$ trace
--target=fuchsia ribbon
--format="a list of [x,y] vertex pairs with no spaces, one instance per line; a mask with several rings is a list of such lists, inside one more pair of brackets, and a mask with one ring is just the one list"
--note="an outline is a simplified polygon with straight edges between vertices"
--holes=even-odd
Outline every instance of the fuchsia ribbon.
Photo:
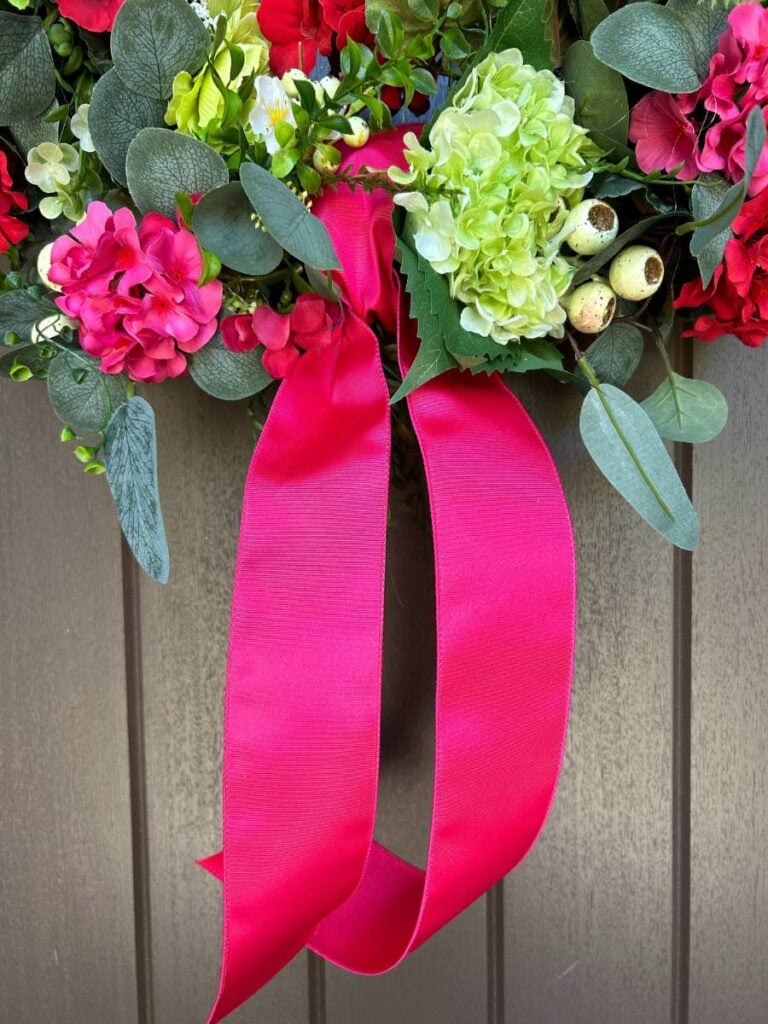
[[[433,813],[426,871],[407,864],[374,841],[379,743],[385,549],[390,449],[388,394],[371,319],[397,330],[403,369],[408,367],[418,344],[413,325],[398,302],[390,199],[383,190],[369,195],[340,188],[317,203],[344,267],[340,278],[347,308],[336,346],[302,356],[281,386],[248,472],[236,569],[227,682],[224,770],[224,849],[203,865],[223,879],[224,922],[221,982],[209,1024],[219,1021],[254,993],[306,945],[333,962],[360,973],[380,973],[394,966],[514,867],[534,844],[553,798],[565,740],[574,642],[575,562],[568,511],[550,453],[519,403],[498,378],[451,372],[418,389],[407,399],[426,467],[434,537],[437,632],[436,744]],[[356,156],[357,163],[382,168],[402,161],[402,131],[378,137]]]

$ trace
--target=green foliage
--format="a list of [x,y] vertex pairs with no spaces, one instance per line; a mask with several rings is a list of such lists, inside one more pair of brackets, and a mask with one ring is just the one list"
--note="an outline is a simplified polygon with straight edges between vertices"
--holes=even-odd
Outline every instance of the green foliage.
[[[692,188],[691,197],[691,211],[696,222],[703,222],[718,218],[718,211],[728,205],[726,199],[731,187],[723,178],[708,176],[701,184],[697,182]],[[715,271],[723,260],[727,243],[734,235],[729,223],[703,246],[697,257],[702,282],[706,288],[711,281]],[[730,209],[735,211],[735,205]]]
[[126,87],[114,69],[110,69],[95,85],[90,103],[88,123],[97,154],[112,177],[122,184],[127,184],[126,159],[130,144],[142,129],[149,127],[162,128],[166,105],[163,101],[136,93]]
[[126,0],[115,19],[111,39],[112,54],[116,71],[128,88],[142,96],[157,99],[166,99],[171,95],[173,79],[181,70],[193,74],[201,68],[207,56],[211,41],[207,29],[185,0]]
[[79,352],[59,352],[50,364],[48,379],[48,393],[54,411],[63,423],[85,433],[102,433],[119,405],[127,400],[126,380],[123,376],[103,374],[99,369],[97,361]]
[[30,341],[33,326],[46,317],[57,313],[57,308],[45,297],[40,296],[35,289],[8,291],[0,294],[0,338],[6,339],[6,344],[12,341]]
[[578,41],[569,47],[563,65],[563,75],[568,93],[573,97],[576,105],[576,121],[587,129],[600,147],[608,153],[615,150],[620,155],[626,151],[629,111],[626,89],[621,75],[595,58],[590,42]]
[[238,353],[231,352],[223,344],[218,334],[211,341],[189,358],[189,368],[191,377],[202,390],[218,399],[232,401],[248,398],[266,389],[274,380],[262,366],[262,350],[258,348],[250,352]]
[[9,127],[20,154],[25,157],[29,150],[45,142],[54,143],[58,142],[59,136],[59,127],[57,123],[47,120],[47,115],[53,111],[55,106],[39,115],[11,123]]
[[255,221],[254,211],[239,183],[234,182],[213,190],[206,195],[195,208],[192,215],[192,227],[202,247],[214,253],[224,265],[242,274],[257,276],[269,273],[279,265],[282,259],[282,248]]
[[46,111],[54,99],[55,87],[55,71],[49,43],[46,37],[41,20],[37,17],[0,12],[0,125],[9,125],[33,118]]
[[498,14],[486,45],[480,52],[484,57],[489,52],[500,52],[511,47],[516,47],[522,51],[525,61],[538,69],[551,69],[553,65],[552,54],[551,6],[548,0],[509,0]]
[[716,51],[722,32],[727,28],[728,6],[717,2],[706,3],[701,0],[667,0],[666,8],[675,14],[685,26],[694,48],[694,65],[702,80],[708,76],[711,57]]
[[580,421],[581,434],[586,447],[598,467],[608,480],[650,525],[677,546],[689,550],[695,548],[699,535],[698,519],[670,457],[654,425],[643,408],[621,390],[608,383],[592,388],[583,403]]
[[302,201],[284,184],[263,168],[253,163],[246,163],[241,167],[240,176],[242,184],[249,201],[267,229],[279,245],[302,262],[320,269],[338,269],[340,265],[326,228],[318,218],[311,214]]
[[642,403],[642,407],[648,415],[662,438],[674,441],[696,443],[708,442],[719,434],[727,423],[728,411],[726,399],[716,386],[706,381],[686,378],[671,371],[654,393]]
[[[585,354],[599,382],[610,384],[620,388],[624,387],[638,368],[644,352],[644,343],[642,334],[638,328],[628,323],[614,322],[588,347]],[[588,387],[587,378],[577,365],[576,376],[583,384],[583,391]]]
[[650,88],[672,93],[681,92],[692,92],[698,89],[703,79],[700,58],[699,34],[691,31],[688,26],[695,21],[698,12],[707,17],[705,4],[694,4],[693,9],[684,16],[669,6],[642,1],[620,8],[599,24],[592,33],[591,41],[597,58],[629,79]]
[[10,379],[19,382],[24,382],[34,377],[43,378],[47,375],[53,352],[50,346],[42,345],[27,345],[14,348],[0,357],[0,378]]
[[134,200],[143,214],[155,210],[173,217],[177,204],[176,193],[206,193],[227,183],[229,179],[228,169],[220,155],[204,143],[178,132],[160,128],[149,127],[140,131],[128,148],[126,163],[127,184]]
[[167,582],[169,574],[169,556],[161,509],[157,475],[157,454],[155,420],[151,406],[142,397],[133,397],[117,409],[106,430],[104,456],[107,478],[124,535],[139,564],[152,578],[162,583]]

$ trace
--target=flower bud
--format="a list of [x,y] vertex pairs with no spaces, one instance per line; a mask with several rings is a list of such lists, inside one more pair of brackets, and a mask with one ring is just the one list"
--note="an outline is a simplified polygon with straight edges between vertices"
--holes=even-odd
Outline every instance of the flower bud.
[[58,339],[63,329],[68,328],[73,329],[77,326],[75,322],[62,314],[55,313],[46,317],[34,324],[31,330],[31,341],[34,345]]
[[298,92],[295,85],[295,80],[307,80],[307,77],[303,71],[299,69],[290,69],[282,75],[281,80],[286,93],[289,97],[293,99],[298,97]]
[[61,287],[50,280],[49,275],[52,259],[52,252],[54,243],[49,243],[42,248],[39,253],[37,259],[37,272],[42,282],[52,291],[61,291]]
[[570,323],[577,331],[587,334],[598,334],[608,326],[613,318],[616,308],[616,295],[610,286],[602,279],[594,279],[581,285],[566,297],[563,303]]
[[335,147],[328,145],[318,145],[313,154],[313,164],[315,169],[322,174],[334,173],[337,169],[341,160],[341,155]]
[[565,226],[566,235],[565,240],[576,254],[588,256],[594,255],[605,249],[618,235],[619,223],[615,210],[611,206],[599,199],[586,199],[579,203],[570,213]]
[[337,77],[330,75],[325,75],[315,85],[315,90],[318,102],[322,102],[325,96],[333,98],[338,90],[341,83]]
[[664,278],[664,263],[656,250],[647,246],[635,245],[627,248],[612,261],[609,271],[609,279],[612,287],[619,296],[627,300],[642,301],[653,295],[660,287]]
[[370,129],[366,121],[362,118],[358,116],[353,116],[348,119],[353,132],[342,136],[344,142],[352,148],[360,148],[366,144],[370,136]]

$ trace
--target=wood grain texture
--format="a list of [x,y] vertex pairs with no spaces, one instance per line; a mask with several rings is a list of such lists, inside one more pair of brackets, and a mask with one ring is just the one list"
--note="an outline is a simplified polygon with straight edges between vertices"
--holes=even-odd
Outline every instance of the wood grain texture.
[[87,477],[58,439],[59,426],[50,410],[44,384],[0,382],[0,421],[5,442],[0,449],[0,478],[3,482],[3,526],[0,542],[0,620],[2,624],[0,663],[0,819],[4,823],[0,848],[0,1017],[14,1024],[97,1024],[133,1024],[137,1020],[122,594],[119,531],[105,481]]
[[[220,947],[220,885],[195,865],[196,859],[220,848],[221,751],[226,654],[232,582],[243,486],[253,446],[244,404],[216,402],[198,391],[189,380],[168,384],[150,396],[157,415],[161,495],[172,560],[170,585],[162,587],[145,578],[141,579],[140,608],[145,725],[146,780],[155,1017],[158,1024],[191,1024],[204,1021],[216,993]],[[233,1018],[233,1023],[302,1024],[307,1014],[306,959],[302,956]]]
[[768,1017],[768,764],[766,749],[768,726],[768,427],[765,410],[768,387],[768,350],[750,351],[734,341],[695,347],[696,374],[714,382],[726,393],[731,411],[729,424],[718,439],[696,449],[694,460],[694,489],[702,523],[702,544],[694,556],[692,686],[692,860],[691,1021],[700,1024],[764,1024]]
[[[570,729],[561,784],[549,822],[531,856],[506,880],[505,960],[506,1018],[509,1024],[595,1024],[598,1020],[626,1024],[661,1024],[669,1019],[671,906],[671,705],[673,560],[670,545],[646,526],[596,471],[578,436],[579,397],[569,390],[539,379],[516,388],[556,457],[572,512],[579,560],[579,632]],[[660,376],[652,358],[634,390],[648,394]]]
[[[435,646],[434,629],[434,570],[429,531],[395,500],[388,541],[382,756],[376,838],[398,854],[423,867],[431,812],[434,748]],[[434,1021],[443,1024],[466,1024],[485,1021],[487,984],[485,902],[481,899],[390,974],[374,977],[361,977],[327,967],[327,1024],[423,1024]]]

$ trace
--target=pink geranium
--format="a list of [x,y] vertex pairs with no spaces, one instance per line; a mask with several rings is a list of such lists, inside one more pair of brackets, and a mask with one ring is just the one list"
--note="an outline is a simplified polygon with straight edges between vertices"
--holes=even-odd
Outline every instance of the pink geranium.
[[134,380],[156,383],[183,374],[187,366],[186,355],[200,349],[215,334],[223,289],[219,281],[199,285],[204,263],[196,240],[190,232],[161,214],[149,213],[138,226],[132,211],[122,207],[113,213],[103,202],[90,203],[85,220],[53,245],[50,279],[61,287],[63,293],[56,304],[79,323],[81,348],[100,360],[101,369],[107,373],[125,372]]
[[[768,123],[768,10],[755,1],[738,5],[728,16],[728,27],[720,38],[717,51],[712,57],[708,75],[698,92],[673,96],[659,92],[647,93],[632,110],[629,138],[636,143],[636,156],[640,168],[645,171],[678,169],[677,176],[682,179],[696,178],[699,172],[721,172],[729,181],[739,181],[744,176],[747,117],[757,105]],[[749,195],[756,195],[768,185],[768,146],[761,156],[750,184]]]
[[226,347],[235,352],[253,351],[260,344],[264,349],[262,360],[264,367],[270,375],[276,378],[283,378],[297,361],[302,351],[319,351],[331,344],[333,328],[326,301],[318,295],[304,294],[299,297],[291,313],[281,314],[266,306],[257,307],[252,313],[227,317],[222,322],[222,339]]

